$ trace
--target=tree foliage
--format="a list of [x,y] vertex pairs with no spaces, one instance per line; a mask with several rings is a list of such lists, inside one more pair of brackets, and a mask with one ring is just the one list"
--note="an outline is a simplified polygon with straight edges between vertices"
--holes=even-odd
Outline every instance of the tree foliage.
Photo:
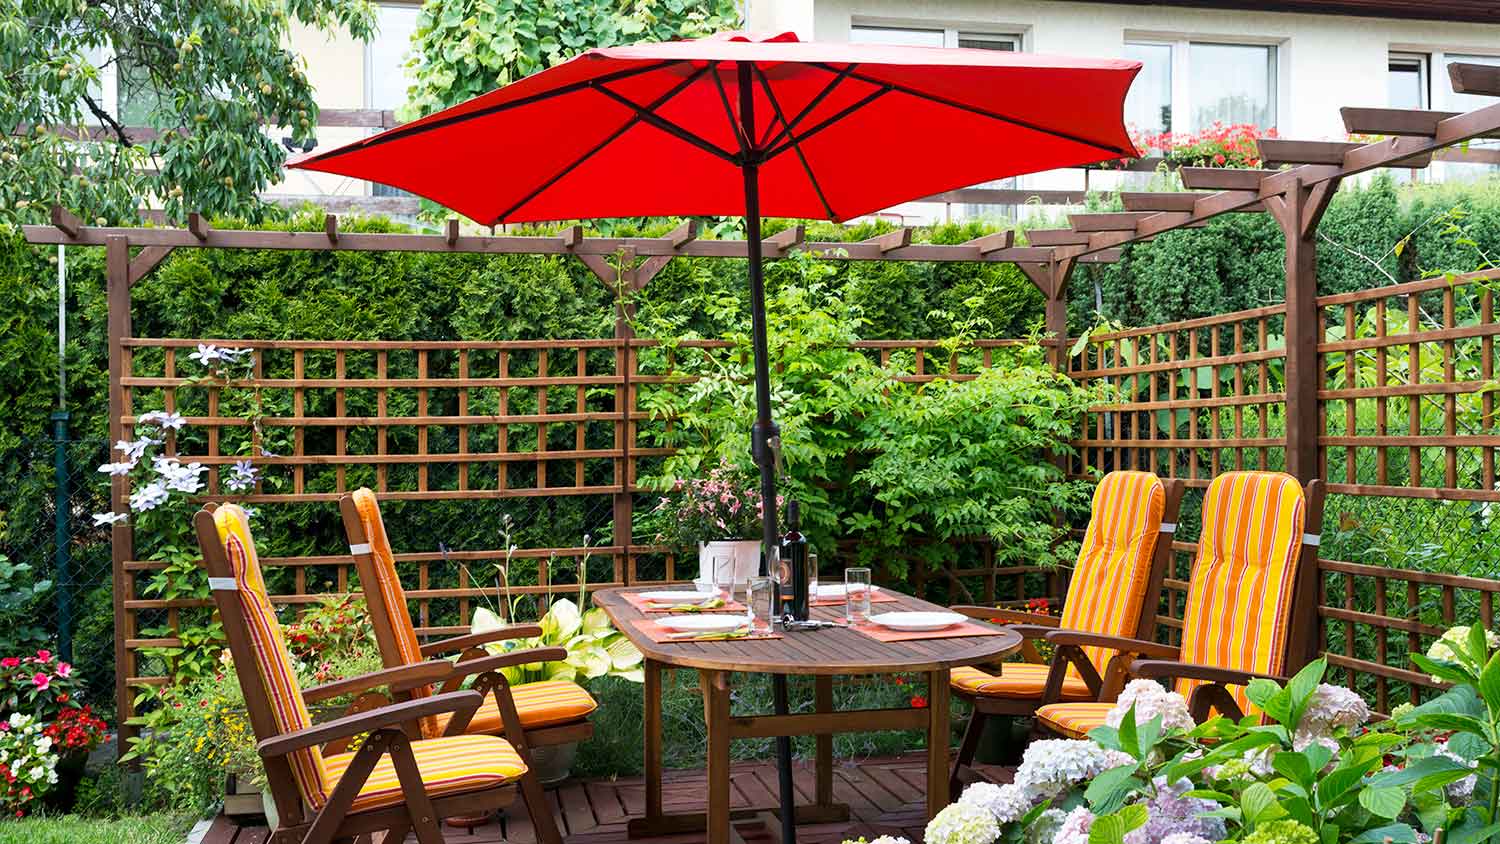
[[[368,39],[375,23],[371,0],[12,0],[0,5],[0,126],[0,163],[8,177],[0,182],[0,221],[37,222],[54,202],[81,213],[86,220],[133,220],[141,203],[149,200],[164,208],[169,219],[181,220],[188,210],[258,217],[263,207],[256,195],[279,178],[286,154],[278,139],[285,133],[298,143],[314,135],[318,111],[302,58],[286,46],[293,23]],[[120,109],[104,99],[106,72],[117,78]],[[261,131],[272,118],[286,128]],[[130,125],[150,131],[127,132]]]
[[614,46],[641,41],[659,41],[702,36],[737,25],[739,16],[733,0],[530,0],[427,0],[419,14],[408,74],[413,81],[402,117],[409,120],[445,108],[559,63],[590,48]]

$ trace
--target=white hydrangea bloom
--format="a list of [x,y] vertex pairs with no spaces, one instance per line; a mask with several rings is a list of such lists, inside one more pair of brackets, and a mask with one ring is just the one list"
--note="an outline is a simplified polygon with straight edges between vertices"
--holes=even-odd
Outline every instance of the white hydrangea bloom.
[[993,844],[1000,837],[1000,828],[993,815],[988,809],[960,802],[945,807],[930,821],[925,830],[924,839],[927,844]]
[[1025,844],[1051,844],[1067,817],[1067,813],[1059,809],[1050,808],[1043,811],[1026,829],[1024,835]]
[[1034,741],[1027,747],[1014,778],[1014,783],[1023,789],[1033,801],[1054,797],[1075,784],[1115,767],[1135,764],[1135,760],[1125,753],[1107,749],[1090,740],[1057,739]]
[[1346,687],[1322,683],[1311,698],[1298,728],[1311,734],[1327,735],[1337,728],[1353,729],[1366,723],[1370,716],[1369,706],[1358,693]]
[[1136,679],[1127,684],[1118,697],[1116,704],[1106,715],[1106,724],[1117,728],[1123,720],[1125,713],[1134,706],[1136,724],[1143,724],[1161,716],[1163,730],[1191,730],[1197,725],[1190,715],[1187,701],[1182,695],[1167,690],[1154,680],[1146,679]]
[[960,797],[959,802],[982,807],[991,812],[998,823],[1003,824],[1015,822],[1031,809],[1034,803],[1026,789],[1013,783],[1001,785],[985,782],[970,784]]
[[[1465,805],[1472,797],[1473,791],[1477,781],[1477,776],[1472,774],[1464,778],[1448,784],[1445,788],[1448,798],[1458,805]],[[1470,768],[1477,768],[1478,762],[1463,757],[1447,748],[1446,744],[1440,744],[1436,750],[1436,754],[1444,756]]]
[[1089,844],[1089,833],[1095,816],[1085,807],[1079,806],[1071,811],[1064,820],[1053,839],[1053,844]]

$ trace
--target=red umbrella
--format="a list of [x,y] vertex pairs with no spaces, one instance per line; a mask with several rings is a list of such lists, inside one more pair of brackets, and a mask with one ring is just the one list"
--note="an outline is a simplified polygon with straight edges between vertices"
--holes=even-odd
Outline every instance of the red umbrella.
[[[751,448],[761,472],[766,549],[777,547],[774,454],[780,439],[771,418],[760,235],[761,215],[841,221],[927,195],[994,179],[1137,154],[1122,123],[1123,101],[1141,63],[967,49],[804,43],[790,33],[763,38],[731,33],[705,39],[590,50],[569,61],[438,113],[336,149],[302,157],[290,166],[376,181],[417,193],[484,224],[590,218],[691,215],[746,216],[757,407]],[[778,739],[784,841],[793,842],[789,741]],[[786,712],[785,678],[776,676],[776,711]]]

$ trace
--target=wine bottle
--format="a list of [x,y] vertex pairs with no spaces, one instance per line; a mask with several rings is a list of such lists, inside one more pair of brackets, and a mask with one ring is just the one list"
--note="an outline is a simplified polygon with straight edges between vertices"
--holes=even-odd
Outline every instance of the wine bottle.
[[808,544],[806,538],[800,531],[800,506],[795,500],[788,503],[788,530],[782,539],[781,556],[783,563],[789,570],[791,585],[791,598],[788,610],[795,620],[807,620],[809,616],[810,597],[807,567],[808,563]]

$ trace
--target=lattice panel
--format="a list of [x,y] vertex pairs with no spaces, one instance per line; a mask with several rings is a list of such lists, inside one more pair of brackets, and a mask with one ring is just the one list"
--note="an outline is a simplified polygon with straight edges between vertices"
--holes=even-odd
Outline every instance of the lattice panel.
[[1326,338],[1319,346],[1326,377],[1320,394],[1323,473],[1333,492],[1488,501],[1500,500],[1496,482],[1495,377],[1497,350],[1492,272],[1427,280],[1319,298]]
[[1144,328],[1092,334],[1072,361],[1071,376],[1105,386],[1109,398],[1089,411],[1071,472],[1085,475],[1089,470],[1138,469],[1185,480],[1189,486],[1204,487],[1220,472],[1243,469],[1280,469],[1284,464],[1284,306],[1276,306]]

